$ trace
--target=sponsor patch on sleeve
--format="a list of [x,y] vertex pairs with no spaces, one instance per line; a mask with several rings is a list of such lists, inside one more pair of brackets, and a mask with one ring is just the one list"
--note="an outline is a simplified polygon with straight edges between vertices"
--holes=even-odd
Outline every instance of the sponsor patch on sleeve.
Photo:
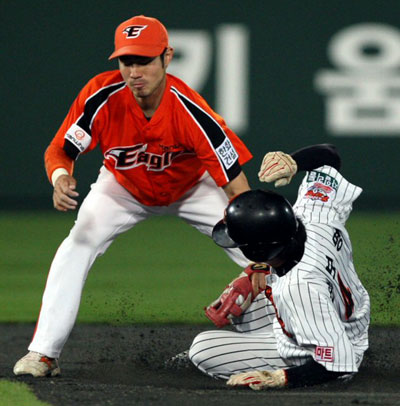
[[333,362],[334,360],[334,347],[329,347],[317,346],[315,349],[315,360],[318,361],[329,362]]
[[79,126],[75,124],[73,124],[68,130],[64,138],[66,139],[70,142],[78,149],[80,153],[86,150],[90,144],[92,139],[90,135],[84,130]]
[[223,163],[225,168],[228,169],[235,163],[238,158],[238,155],[229,138],[225,138],[224,142],[218,147],[217,146],[216,151],[219,157]]
[[324,202],[332,201],[335,197],[338,189],[338,183],[336,179],[329,175],[325,173],[317,171],[311,171],[307,178],[308,187],[307,185],[307,191],[304,197],[311,200],[318,200]]
[[315,200],[319,200],[323,202],[327,202],[332,198],[336,195],[335,194],[334,189],[328,186],[326,186],[318,182],[314,182],[310,187],[308,187],[305,197],[308,199]]
[[336,192],[338,189],[338,185],[339,187],[338,181],[333,177],[325,173],[317,171],[311,171],[308,176],[307,178],[307,182],[315,182],[321,184],[325,186],[334,189]]

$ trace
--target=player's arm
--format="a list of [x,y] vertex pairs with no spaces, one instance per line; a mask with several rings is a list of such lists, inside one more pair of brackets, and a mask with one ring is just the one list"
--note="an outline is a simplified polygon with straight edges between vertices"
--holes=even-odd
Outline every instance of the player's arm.
[[73,175],[74,165],[76,157],[71,156],[66,148],[66,141],[65,136],[71,126],[76,122],[77,118],[81,116],[84,108],[85,94],[85,90],[82,90],[80,94],[75,100],[63,122],[45,152],[44,159],[45,169],[49,180],[53,187],[53,203],[55,208],[60,211],[74,210],[77,206],[77,202],[75,199],[79,194],[75,191],[77,182]]
[[57,210],[62,211],[74,210],[78,204],[76,200],[77,195],[76,188],[77,182],[73,176],[74,165],[75,161],[67,152],[64,147],[65,143],[64,137],[75,115],[79,113],[74,111],[78,109],[76,100],[70,111],[45,152],[44,157],[45,169],[49,180],[53,187],[53,205]]
[[275,371],[252,371],[231,376],[227,383],[230,386],[247,386],[254,390],[258,390],[272,388],[282,388],[284,387],[291,388],[308,386],[325,383],[338,378],[347,373],[343,372],[335,372],[329,371],[320,364],[311,359],[306,364],[286,369],[282,369]]
[[248,181],[243,171],[241,171],[235,178],[222,187],[227,196],[229,200],[231,199],[238,194],[242,193],[246,191],[250,190],[250,185],[249,187]]
[[[95,78],[88,83],[81,91],[73,103],[67,115],[47,149],[44,157],[46,173],[50,182],[54,186],[53,195],[53,199],[54,207],[60,211],[66,211],[75,209],[77,205],[76,197],[78,196],[76,189],[77,182],[73,175],[74,163],[80,153],[93,149],[96,144],[92,136],[86,133],[84,129],[80,127],[79,119],[84,120],[86,101],[98,88]],[[75,135],[79,133],[80,139],[80,148],[78,152],[73,143]],[[97,124],[92,123],[92,128]]]
[[314,169],[324,165],[330,165],[339,171],[341,164],[341,160],[335,146],[330,144],[318,144],[303,148],[289,154],[280,151],[270,152],[265,155],[258,175],[261,182],[275,182],[276,187],[284,186],[289,184],[294,175],[300,171],[305,171]]
[[303,148],[291,153],[291,156],[295,161],[297,165],[298,171],[308,171],[319,167],[324,165],[328,165],[335,168],[336,170],[340,170],[341,164],[341,159],[339,155],[335,146],[331,144],[317,144],[319,145],[314,145]]

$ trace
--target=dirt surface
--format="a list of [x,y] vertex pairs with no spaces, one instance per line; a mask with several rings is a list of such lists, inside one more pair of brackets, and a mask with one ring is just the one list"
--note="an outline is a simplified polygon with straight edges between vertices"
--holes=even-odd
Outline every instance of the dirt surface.
[[234,389],[226,387],[224,381],[215,380],[204,375],[191,366],[166,366],[165,362],[179,352],[188,349],[194,336],[206,328],[202,326],[172,325],[122,327],[98,325],[77,325],[64,349],[60,362],[62,376],[55,378],[14,377],[12,370],[15,361],[25,354],[34,326],[30,324],[2,324],[0,328],[0,341],[2,350],[0,354],[0,379],[24,382],[30,385],[39,398],[53,405],[181,405],[277,405],[281,406],[328,405],[400,405],[400,355],[398,344],[400,340],[400,329],[390,328],[373,328],[370,332],[370,346],[359,372],[353,380],[347,383],[335,382],[324,385],[294,390],[275,390],[256,392],[246,389]]

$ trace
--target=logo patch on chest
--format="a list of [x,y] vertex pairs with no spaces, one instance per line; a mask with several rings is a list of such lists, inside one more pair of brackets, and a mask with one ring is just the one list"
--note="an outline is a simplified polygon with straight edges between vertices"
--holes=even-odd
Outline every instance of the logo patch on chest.
[[184,153],[184,151],[175,151],[165,152],[161,155],[152,153],[146,151],[148,146],[147,144],[139,144],[132,146],[124,146],[111,148],[104,153],[105,159],[115,161],[114,168],[120,170],[128,170],[142,165],[146,166],[148,171],[161,171],[170,166],[174,158]]

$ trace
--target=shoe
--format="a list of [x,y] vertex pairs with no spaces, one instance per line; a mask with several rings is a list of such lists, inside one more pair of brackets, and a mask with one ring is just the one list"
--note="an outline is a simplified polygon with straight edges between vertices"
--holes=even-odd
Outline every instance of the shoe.
[[15,365],[13,371],[15,375],[24,375],[29,374],[34,377],[55,376],[59,375],[61,372],[60,367],[59,369],[58,359],[50,358],[42,354],[35,352],[31,351],[18,361]]
[[169,359],[165,362],[165,367],[169,369],[183,369],[190,368],[194,366],[190,360],[189,357],[189,350],[186,350],[176,355]]

